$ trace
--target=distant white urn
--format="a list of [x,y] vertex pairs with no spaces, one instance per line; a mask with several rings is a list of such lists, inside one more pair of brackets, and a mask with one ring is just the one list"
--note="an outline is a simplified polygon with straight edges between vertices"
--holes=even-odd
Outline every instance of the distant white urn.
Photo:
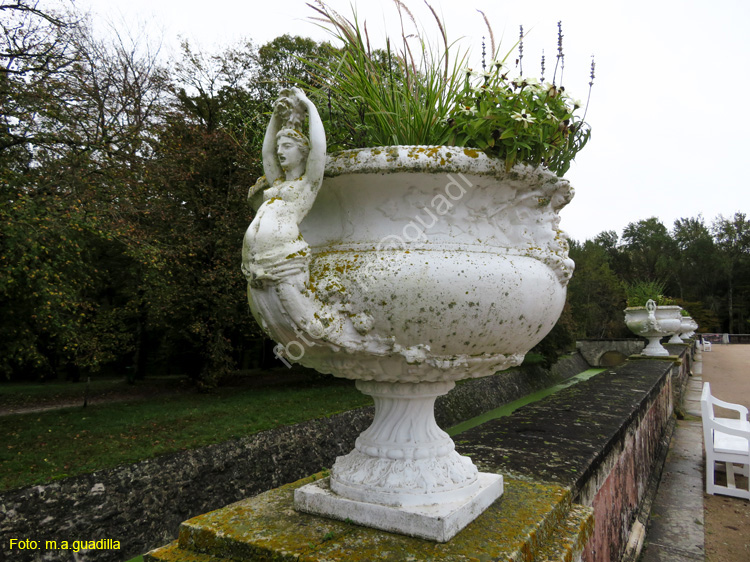
[[[682,308],[678,306],[674,306],[677,310],[677,316],[680,321],[679,324],[675,324],[674,331],[669,334],[671,336],[667,343],[672,344],[680,344],[684,343],[680,336],[682,332],[682,320],[685,316],[682,316]],[[659,307],[663,309],[670,307]]]
[[[435,424],[433,408],[436,397],[450,391],[457,380],[486,376],[521,363],[526,352],[552,330],[564,306],[567,283],[573,270],[565,234],[559,229],[559,211],[573,196],[569,183],[548,172],[519,165],[506,173],[503,163],[475,150],[451,147],[395,146],[344,151],[328,158],[321,187],[307,212],[287,216],[261,211],[257,215],[281,222],[264,226],[252,224],[244,241],[243,264],[251,309],[262,328],[276,341],[278,356],[342,378],[356,379],[357,388],[375,400],[375,418],[371,427],[361,434],[352,453],[338,458],[331,471],[330,490],[314,486],[297,490],[294,505],[299,509],[411,535],[446,541],[502,494],[502,476],[479,473],[471,460],[458,454],[450,437]],[[258,231],[267,237],[280,232],[279,240],[257,240]],[[280,203],[266,196],[266,209]]]
[[681,320],[680,337],[683,340],[689,339],[695,334],[695,330],[697,330],[698,326],[697,322],[693,318],[689,316],[682,316]]
[[680,328],[680,306],[657,306],[653,300],[649,300],[645,307],[629,307],[625,309],[625,322],[627,326],[634,334],[648,339],[648,344],[640,354],[648,356],[668,356],[669,352],[660,343],[661,338],[674,333]]

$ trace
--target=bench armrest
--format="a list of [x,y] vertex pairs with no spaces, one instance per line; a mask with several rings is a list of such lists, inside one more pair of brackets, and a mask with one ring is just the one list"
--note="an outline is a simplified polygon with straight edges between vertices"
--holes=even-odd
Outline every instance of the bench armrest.
[[742,405],[738,404],[731,403],[723,401],[712,396],[710,401],[716,406],[736,411],[740,414],[741,419],[748,420],[748,408]]
[[750,440],[750,429],[746,427],[741,428],[723,423],[714,419],[703,420],[703,424],[707,424],[707,427],[725,434],[732,435]]

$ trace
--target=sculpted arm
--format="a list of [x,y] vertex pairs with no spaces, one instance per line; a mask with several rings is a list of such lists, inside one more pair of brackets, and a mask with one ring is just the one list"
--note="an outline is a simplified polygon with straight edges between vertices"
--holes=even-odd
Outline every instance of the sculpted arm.
[[315,106],[306,96],[302,91],[296,89],[296,93],[299,100],[306,106],[308,111],[310,151],[306,166],[306,175],[313,185],[319,186],[324,174],[327,146],[325,133],[322,121]]
[[276,150],[277,146],[276,135],[283,125],[283,118],[281,114],[282,106],[277,103],[274,107],[274,111],[268,125],[264,139],[262,150],[262,158],[264,171],[268,185],[272,186],[277,179],[282,177],[283,173],[277,158]]

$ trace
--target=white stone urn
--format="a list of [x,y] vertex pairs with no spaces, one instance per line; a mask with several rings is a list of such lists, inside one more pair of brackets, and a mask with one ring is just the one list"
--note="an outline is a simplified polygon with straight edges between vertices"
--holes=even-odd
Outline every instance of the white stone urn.
[[681,318],[680,339],[685,340],[691,338],[695,334],[695,330],[697,330],[698,326],[697,322],[693,318],[689,316],[682,316]]
[[[684,343],[680,336],[682,332],[682,319],[684,318],[682,315],[682,308],[678,306],[674,306],[677,310],[678,314],[679,324],[674,327],[674,331],[670,332],[669,335],[671,336],[667,343],[672,344],[680,344]],[[670,308],[663,306],[659,308],[665,309],[663,308]]]
[[[331,155],[325,163],[325,177],[306,213],[269,213],[263,211],[281,203],[284,187],[271,189],[246,235],[242,259],[251,310],[261,327],[277,342],[276,353],[283,359],[356,381],[357,388],[375,399],[375,420],[359,437],[352,452],[335,460],[329,480],[296,490],[295,505],[297,509],[437,541],[449,540],[503,493],[502,476],[480,473],[470,459],[458,454],[450,437],[434,423],[434,399],[450,391],[458,380],[490,375],[521,363],[525,353],[545,336],[556,323],[565,302],[566,287],[573,270],[565,234],[559,228],[559,212],[574,194],[568,182],[549,172],[518,165],[506,173],[504,164],[475,150],[451,147],[398,146],[352,150]],[[280,224],[255,225],[258,220],[275,220]]]
[[625,322],[627,326],[634,334],[648,339],[648,344],[640,354],[648,356],[668,356],[669,352],[660,343],[661,338],[674,333],[680,328],[680,306],[657,306],[653,300],[649,300],[645,307],[629,307],[625,309]]

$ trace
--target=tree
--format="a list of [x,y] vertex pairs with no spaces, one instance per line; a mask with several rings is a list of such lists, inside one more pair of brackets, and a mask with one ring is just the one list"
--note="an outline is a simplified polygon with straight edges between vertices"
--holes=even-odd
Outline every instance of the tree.
[[223,104],[223,128],[235,137],[239,144],[250,154],[259,154],[261,146],[257,143],[263,139],[268,119],[272,111],[272,105],[285,87],[300,86],[306,90],[310,98],[320,110],[321,116],[326,124],[328,150],[336,150],[340,143],[337,139],[347,134],[334,122],[335,114],[333,102],[321,71],[330,69],[336,62],[336,56],[339,51],[326,42],[319,43],[308,38],[283,35],[256,49],[248,52],[249,44],[227,50],[222,57],[225,68],[231,70],[231,75],[235,76],[238,68],[252,68],[252,74],[246,75],[241,89],[239,79],[226,80],[226,85],[220,93]]
[[216,56],[197,55],[185,44],[184,56],[170,78],[157,63],[156,53],[142,37],[117,37],[106,43],[94,40],[90,30],[78,20],[38,11],[39,3],[20,2],[18,24],[3,20],[7,34],[22,28],[25,34],[8,40],[1,94],[4,109],[0,145],[2,262],[0,302],[5,313],[0,320],[0,371],[6,376],[44,377],[96,371],[106,364],[124,366],[131,361],[139,374],[159,356],[167,366],[182,366],[204,386],[211,386],[223,374],[236,367],[248,342],[259,333],[242,299],[246,285],[237,265],[242,235],[251,219],[245,200],[247,190],[262,172],[259,159],[265,120],[262,113],[273,100],[258,95],[281,87],[283,83],[267,83],[258,69],[264,64],[281,73],[285,62],[300,64],[292,53],[315,49],[315,43],[291,37],[280,40],[261,54],[248,42]]
[[722,258],[723,268],[726,275],[728,288],[726,297],[727,301],[728,331],[733,334],[739,325],[743,331],[747,329],[745,320],[748,316],[748,306],[750,302],[750,285],[747,280],[750,273],[750,223],[747,219],[745,213],[736,212],[732,218],[726,218],[721,215],[717,217],[712,226],[713,235]]
[[29,164],[33,156],[32,146],[42,144],[54,137],[55,107],[49,103],[49,88],[76,60],[77,54],[73,39],[80,29],[80,23],[70,12],[52,8],[49,3],[36,0],[0,0],[0,23],[3,33],[0,55],[0,153],[7,164],[10,152],[16,158],[19,165]]
[[[0,305],[4,312],[0,321],[0,372],[5,376],[34,369],[45,373],[54,372],[59,366],[57,351],[69,351],[77,345],[73,340],[75,319],[85,308],[85,302],[80,297],[94,281],[88,271],[77,267],[83,253],[84,223],[79,202],[70,200],[57,189],[57,171],[43,169],[40,159],[46,149],[57,141],[54,103],[50,103],[50,86],[57,83],[77,59],[73,38],[79,30],[79,24],[70,13],[56,11],[40,1],[3,1],[0,5],[0,23],[3,29],[0,77],[0,241],[2,268],[0,272]],[[59,346],[60,339],[69,343]]]
[[679,289],[679,299],[704,301],[710,305],[711,298],[717,292],[721,269],[717,249],[712,236],[701,215],[696,217],[677,219],[674,224],[673,237],[677,244],[679,251],[676,262],[677,272],[675,279]]
[[570,254],[576,265],[576,270],[571,280],[568,290],[568,300],[576,326],[576,336],[584,338],[604,338],[621,337],[625,330],[622,313],[625,306],[625,294],[621,279],[613,270],[610,264],[616,251],[610,233],[604,233],[593,240],[588,240],[582,244],[575,242],[571,244]]
[[150,331],[160,333],[161,353],[205,388],[215,385],[222,376],[238,367],[244,348],[261,334],[243,300],[247,284],[238,267],[243,234],[252,219],[246,199],[248,189],[262,173],[259,151],[248,148],[263,142],[226,115],[231,108],[238,107],[251,96],[248,89],[252,76],[243,78],[237,68],[250,68],[236,52],[228,63],[225,56],[198,56],[186,45],[171,88],[175,95],[171,110],[160,125],[154,144],[154,154],[147,166],[149,190],[153,193],[148,202],[150,221],[146,228],[157,259],[164,267],[153,271],[152,279],[144,290],[148,308],[147,320]]
[[680,299],[676,299],[674,303],[690,313],[690,317],[698,323],[698,332],[711,333],[721,331],[721,323],[716,313],[712,310],[706,307],[702,301],[687,301]]
[[41,9],[41,2],[4,3],[2,8],[16,8],[15,19],[3,20],[7,36],[2,103],[12,111],[3,113],[3,136],[0,140],[1,178],[0,220],[3,269],[0,275],[0,304],[7,313],[0,321],[0,370],[6,375],[54,376],[63,371],[76,378],[82,368],[92,371],[132,350],[134,343],[132,324],[140,314],[137,300],[138,266],[150,258],[135,228],[143,209],[137,205],[144,189],[143,163],[148,156],[150,129],[156,120],[165,85],[163,72],[155,65],[156,55],[118,37],[112,45],[94,41],[88,28],[70,15],[59,16]]
[[623,251],[629,256],[630,270],[627,274],[626,281],[654,281],[661,280],[668,284],[668,288],[673,288],[673,264],[677,251],[677,245],[670,235],[666,227],[655,217],[628,224],[623,231]]

